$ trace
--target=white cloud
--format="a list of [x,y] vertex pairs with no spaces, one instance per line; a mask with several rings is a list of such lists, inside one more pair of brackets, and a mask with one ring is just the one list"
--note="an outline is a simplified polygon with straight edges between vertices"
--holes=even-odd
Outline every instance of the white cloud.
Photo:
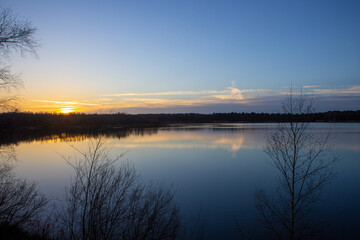
[[[80,102],[76,101],[33,100],[34,102],[43,103],[43,109],[47,108],[62,107],[77,107],[85,111],[94,111],[118,108],[118,109],[135,108],[161,108],[186,107],[207,106],[221,104],[239,104],[251,106],[268,104],[276,99],[278,100],[288,94],[289,90],[279,89],[281,90],[258,89],[240,89],[235,86],[235,82],[231,82],[232,86],[224,90],[179,91],[171,91],[147,93],[124,93],[106,94],[102,95],[96,99],[91,103],[85,100]],[[347,88],[329,89],[314,85],[312,86],[306,86],[301,89],[303,94],[310,94],[320,98],[327,99],[335,97],[351,96],[360,97],[360,86],[352,86]],[[300,92],[296,90],[292,93],[297,94]],[[36,106],[37,109],[41,109],[41,106]]]
[[214,95],[212,96],[221,100],[243,100],[244,98],[240,89],[233,87],[229,87],[227,91],[224,91],[224,94],[218,95]]
[[98,104],[87,103],[77,102],[72,102],[60,101],[44,100],[33,100],[31,101],[45,103],[50,103],[64,105],[71,105],[88,106],[97,106]]

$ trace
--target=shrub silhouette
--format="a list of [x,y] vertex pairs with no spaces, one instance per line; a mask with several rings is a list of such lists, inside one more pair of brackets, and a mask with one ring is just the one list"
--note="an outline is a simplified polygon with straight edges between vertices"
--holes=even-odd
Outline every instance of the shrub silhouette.
[[59,213],[59,231],[61,239],[87,239],[91,240],[104,239],[175,239],[179,231],[179,218],[178,209],[173,200],[174,195],[170,190],[160,185],[146,185],[142,184],[132,164],[128,162],[121,162],[117,165],[119,158],[114,159],[110,158],[108,153],[104,146],[105,141],[100,139],[95,142],[90,142],[88,151],[84,152],[75,149],[83,157],[74,161],[68,160],[68,162],[75,171],[75,175],[71,182],[70,187],[66,189],[66,194],[63,208]]

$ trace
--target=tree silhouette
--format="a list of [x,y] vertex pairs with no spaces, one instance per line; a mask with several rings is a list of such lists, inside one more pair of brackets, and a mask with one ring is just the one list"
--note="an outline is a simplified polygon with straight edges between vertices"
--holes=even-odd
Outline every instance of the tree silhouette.
[[333,166],[338,159],[335,157],[330,157],[326,155],[331,146],[327,143],[328,137],[322,138],[317,138],[310,132],[310,121],[297,122],[293,120],[293,115],[309,114],[313,113],[315,109],[312,99],[301,94],[295,96],[291,91],[283,104],[283,110],[288,117],[287,122],[278,124],[277,128],[273,131],[267,134],[266,141],[265,151],[269,158],[268,162],[277,169],[280,174],[280,183],[279,187],[275,193],[271,195],[266,194],[262,188],[256,191],[256,206],[261,218],[266,234],[270,234],[274,239],[309,239],[315,236],[320,229],[318,224],[309,219],[309,215],[315,202],[319,200],[320,193],[324,186],[335,177]]
[[22,86],[22,82],[18,76],[11,73],[8,66],[4,63],[6,58],[8,58],[12,51],[20,52],[23,57],[26,52],[36,56],[36,49],[38,46],[37,42],[34,37],[34,34],[36,30],[29,21],[20,20],[16,18],[10,9],[0,9],[0,95],[0,111],[7,111],[15,109],[16,96],[10,94],[11,91]]
[[83,157],[74,161],[68,160],[68,162],[75,171],[75,175],[69,188],[67,188],[63,207],[59,214],[59,231],[61,234],[60,239],[110,239],[175,239],[179,230],[179,220],[178,209],[173,200],[174,195],[170,190],[158,185],[154,185],[146,186],[142,184],[133,166],[128,162],[122,162],[118,167],[114,164],[119,160],[110,158],[107,151],[104,147],[105,141],[100,139],[95,142],[91,142],[87,152],[83,152],[75,149]]
[[35,183],[31,183],[26,180],[18,178],[14,175],[13,170],[15,158],[15,152],[13,146],[0,146],[0,236],[5,232],[9,234],[12,232],[11,229],[16,229],[13,231],[25,231],[29,234],[37,234],[41,229],[42,217],[41,215],[47,205],[47,199],[40,193],[38,191]]

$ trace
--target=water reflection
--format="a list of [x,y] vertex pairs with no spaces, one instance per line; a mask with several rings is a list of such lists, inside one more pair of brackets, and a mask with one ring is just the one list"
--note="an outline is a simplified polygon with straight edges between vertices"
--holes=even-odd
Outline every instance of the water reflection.
[[[234,228],[234,221],[235,217],[250,225],[254,222],[254,189],[261,184],[268,192],[276,189],[276,172],[263,160],[267,158],[263,151],[264,141],[264,135],[267,129],[275,127],[271,124],[247,124],[232,125],[227,128],[227,124],[209,124],[204,126],[198,125],[142,129],[119,129],[88,131],[55,132],[49,133],[38,131],[9,134],[9,141],[2,139],[2,144],[16,143],[15,149],[19,160],[15,170],[17,175],[38,182],[40,190],[52,199],[57,199],[62,193],[72,172],[60,155],[68,156],[73,154],[69,143],[82,150],[86,149],[88,141],[98,136],[107,136],[112,156],[127,152],[124,158],[133,161],[145,181],[158,180],[173,183],[176,194],[176,200],[180,203],[181,215],[188,219],[199,213],[199,206],[203,206],[203,216],[206,220],[205,239],[234,239],[236,235]],[[341,219],[334,222],[344,223],[347,233],[355,230],[359,222],[357,217],[360,213],[360,208],[356,201],[360,196],[360,192],[353,189],[360,189],[360,178],[357,173],[360,168],[359,142],[360,138],[360,124],[334,124],[314,124],[313,134],[327,134],[330,125],[333,133],[331,141],[334,145],[333,149],[344,157],[337,167],[338,176],[336,182],[323,192],[323,198],[328,200],[317,207],[319,215],[326,218]]]
[[156,134],[158,130],[157,128],[112,128],[108,129],[103,129],[85,130],[81,129],[77,130],[75,129],[66,132],[53,130],[32,129],[28,129],[19,131],[8,131],[2,132],[2,135],[0,139],[0,145],[16,144],[23,143],[33,143],[40,142],[44,143],[69,142],[80,142],[88,139],[92,139],[100,137],[106,137],[115,139],[119,139],[124,138],[130,136],[143,136],[147,135]]
[[222,133],[214,134],[210,132],[196,132],[196,134],[190,132],[168,131],[160,131],[155,135],[149,135],[139,138],[136,136],[131,136],[117,141],[115,147],[123,147],[131,149],[142,148],[176,149],[225,149],[231,152],[236,152],[242,148],[257,148],[259,143],[254,137],[254,135],[240,134],[230,134]]
[[[211,124],[175,125],[169,127],[157,128],[118,128],[87,130],[72,130],[65,132],[59,131],[48,131],[37,129],[23,131],[7,132],[3,132],[0,141],[0,146],[4,145],[24,143],[45,143],[74,142],[81,142],[100,137],[106,137],[110,139],[120,140],[114,146],[119,146],[133,149],[136,148],[171,148],[190,149],[194,148],[207,149],[225,149],[233,153],[243,149],[255,149],[264,147],[263,137],[266,131],[274,128],[277,124],[223,124]],[[338,142],[334,147],[337,149],[346,149],[354,151],[360,151],[359,138],[360,128],[358,124],[347,124],[343,125],[335,124],[314,124],[312,131],[318,134],[327,134],[330,128],[332,131],[332,141]]]
[[28,131],[14,132],[3,136],[0,143],[5,144],[35,143],[83,142],[87,140],[102,137],[119,140],[113,147],[119,146],[132,149],[137,148],[172,148],[189,149],[193,148],[208,149],[225,149],[231,152],[236,152],[242,148],[256,148],[261,147],[259,139],[263,138],[263,132],[258,132],[258,135],[254,134],[254,128],[247,128],[245,132],[243,128],[232,128],[228,129],[224,127],[214,126],[209,126],[205,128],[198,126],[194,126],[190,128],[186,127],[174,128],[176,127],[158,129],[156,128],[132,128],[114,129],[87,131],[54,132],[40,131],[36,130]]

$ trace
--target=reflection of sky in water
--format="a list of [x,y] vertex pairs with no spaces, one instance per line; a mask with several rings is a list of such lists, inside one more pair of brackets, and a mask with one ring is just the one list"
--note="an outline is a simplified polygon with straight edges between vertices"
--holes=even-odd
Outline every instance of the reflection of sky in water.
[[[164,130],[155,135],[145,136],[140,138],[136,136],[131,136],[125,139],[121,139],[114,144],[113,147],[120,147],[132,149],[141,148],[176,149],[174,148],[183,149],[225,149],[232,152],[236,152],[242,148],[257,148],[259,143],[255,138],[258,137],[253,134],[243,134],[225,133],[219,132],[217,133],[205,131],[198,132],[176,131],[168,131]],[[246,142],[243,140],[247,138]]]
[[[132,135],[118,139],[113,138],[108,140],[108,145],[112,155],[116,155],[127,152],[124,158],[133,161],[145,181],[162,181],[172,184],[184,218],[191,222],[191,216],[197,215],[201,205],[203,215],[206,219],[207,237],[212,236],[216,239],[228,239],[234,236],[235,218],[246,227],[250,226],[255,217],[254,212],[253,194],[256,188],[261,185],[269,191],[277,186],[276,171],[265,162],[266,156],[263,152],[265,130],[271,128],[274,124],[242,124],[194,126],[187,125],[176,128],[162,128],[157,133],[140,136]],[[354,230],[359,222],[358,217],[360,213],[358,202],[360,195],[359,191],[353,189],[360,189],[360,178],[358,174],[360,167],[360,124],[314,124],[313,133],[319,135],[325,135],[330,127],[332,133],[330,138],[335,153],[341,155],[342,159],[336,167],[338,176],[334,182],[326,188],[323,194],[326,201],[322,201],[318,210],[319,214],[329,219],[334,219],[345,232]],[[82,137],[73,139],[70,143],[51,138],[44,142],[23,143],[16,147],[18,161],[16,170],[17,174],[39,183],[40,189],[53,199],[60,196],[72,173],[70,168],[61,156],[75,156],[70,144],[85,151],[89,139]]]

